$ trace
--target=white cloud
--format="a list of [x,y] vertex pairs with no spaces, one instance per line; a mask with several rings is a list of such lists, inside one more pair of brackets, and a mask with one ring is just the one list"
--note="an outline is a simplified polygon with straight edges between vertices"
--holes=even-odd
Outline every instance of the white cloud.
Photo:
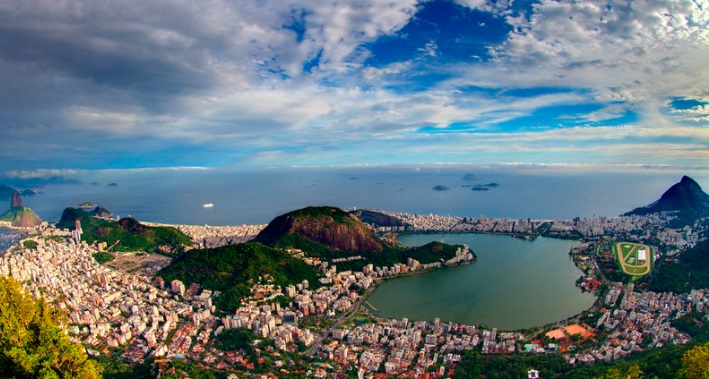
[[454,0],[457,4],[481,11],[497,14],[504,14],[509,13],[509,9],[512,4],[512,0]]
[[362,78],[369,82],[377,81],[387,76],[399,74],[405,72],[411,68],[411,62],[398,62],[393,64],[386,66],[382,68],[368,67],[363,68],[362,73],[361,71]]
[[27,179],[42,178],[48,178],[56,176],[73,176],[79,174],[83,172],[82,170],[68,169],[38,169],[34,170],[11,170],[5,172],[5,176],[9,178]]
[[435,57],[439,55],[440,54],[437,43],[432,40],[428,42],[422,47],[417,49],[417,50],[422,57]]
[[709,105],[705,104],[703,105],[699,105],[686,109],[671,109],[670,112],[671,115],[682,121],[701,122],[709,122]]
[[[0,157],[8,161],[31,145],[52,157],[81,156],[87,148],[95,155],[132,148],[131,141],[168,146],[177,140],[187,146],[256,151],[252,158],[264,162],[342,159],[372,156],[371,147],[414,155],[424,149],[431,155],[455,154],[463,160],[471,150],[502,154],[506,148],[524,155],[537,149],[573,153],[574,149],[607,153],[633,150],[632,137],[646,145],[660,139],[696,138],[705,145],[709,140],[702,128],[682,128],[675,121],[707,122],[707,106],[666,112],[666,97],[708,98],[709,15],[700,3],[689,1],[639,0],[631,5],[621,0],[601,1],[539,0],[531,14],[511,15],[511,1],[456,0],[466,7],[503,16],[514,29],[501,45],[490,47],[494,60],[475,58],[465,63],[449,64],[442,52],[446,34],[424,39],[418,57],[380,67],[363,67],[370,54],[366,44],[401,30],[423,4],[416,1],[365,0],[344,2],[334,0],[286,1],[169,0],[102,2],[83,0],[0,1],[0,111],[4,141],[0,139]],[[533,114],[538,108],[600,102],[604,108],[577,118],[596,124],[624,115],[628,108],[642,113],[640,123],[622,128],[579,128],[516,133],[496,133],[498,124]],[[508,96],[510,88],[565,87],[569,92],[523,97]],[[427,89],[405,90],[418,84],[416,76],[434,72],[454,78]],[[466,86],[500,89],[496,94],[467,93]],[[425,126],[439,127],[435,136],[416,134]],[[683,155],[666,143],[666,151],[674,159]],[[466,130],[446,130],[453,123]],[[361,154],[347,150],[365,146]]]
[[[608,2],[590,1],[543,0],[533,6],[534,12],[529,18],[519,17],[507,19],[515,28],[505,43],[491,49],[502,69],[516,74],[513,79],[533,85],[545,80],[554,85],[592,88],[600,100],[642,101],[649,98],[688,94],[702,89],[709,80],[709,66],[703,63],[709,53],[709,14],[699,3],[688,0],[643,0],[630,3],[621,0]],[[523,79],[532,72],[536,73],[534,78]]]

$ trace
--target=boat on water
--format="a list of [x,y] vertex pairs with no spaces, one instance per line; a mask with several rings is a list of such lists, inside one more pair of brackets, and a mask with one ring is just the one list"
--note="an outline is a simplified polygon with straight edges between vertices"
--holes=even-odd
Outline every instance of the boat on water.
[[207,208],[211,208],[215,205],[212,203],[207,203],[202,205],[204,206],[202,207]]

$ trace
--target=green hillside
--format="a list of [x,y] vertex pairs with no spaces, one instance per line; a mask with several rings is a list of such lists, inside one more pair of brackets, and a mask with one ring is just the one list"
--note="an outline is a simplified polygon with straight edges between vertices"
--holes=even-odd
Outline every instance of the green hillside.
[[0,221],[5,221],[10,223],[14,227],[34,227],[41,224],[42,220],[31,209],[27,207],[14,207],[9,210],[0,216]]
[[118,221],[105,220],[92,217],[82,210],[73,208],[66,208],[57,227],[75,230],[75,220],[80,220],[82,232],[81,239],[89,244],[96,242],[105,242],[110,246],[116,244],[112,251],[144,251],[154,253],[178,253],[183,251],[185,246],[191,245],[191,239],[183,233],[172,227],[152,227],[144,225],[132,218],[124,218]]
[[696,246],[682,253],[679,258],[679,262],[663,262],[659,264],[650,278],[648,285],[648,289],[653,291],[662,292],[687,293],[696,288],[709,288],[709,239],[698,242]]
[[233,311],[238,308],[242,298],[249,295],[253,283],[266,282],[282,286],[299,283],[307,279],[312,287],[317,287],[319,283],[317,270],[299,259],[293,257],[287,253],[258,243],[251,242],[227,246],[211,249],[190,250],[177,258],[167,267],[158,274],[167,281],[178,279],[188,286],[192,283],[197,283],[206,289],[223,292],[214,303],[220,310]]
[[299,249],[307,254],[329,262],[337,258],[358,257],[363,258],[335,263],[339,270],[360,270],[366,265],[372,263],[375,267],[391,266],[398,263],[406,263],[410,257],[424,264],[451,259],[460,245],[451,245],[435,242],[419,247],[408,247],[393,245],[378,238],[372,230],[355,216],[335,207],[309,207],[276,217],[254,240],[281,249]]

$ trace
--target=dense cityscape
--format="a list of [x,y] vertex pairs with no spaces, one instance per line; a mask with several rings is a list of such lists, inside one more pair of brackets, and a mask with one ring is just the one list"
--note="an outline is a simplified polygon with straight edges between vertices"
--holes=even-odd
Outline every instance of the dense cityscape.
[[[97,262],[94,255],[106,249],[105,244],[86,245],[79,233],[57,229],[46,223],[36,229],[36,234],[10,249],[0,260],[0,272],[21,281],[29,292],[64,311],[68,316],[67,329],[73,340],[86,346],[90,355],[119,354],[114,358],[134,362],[166,358],[197,362],[204,367],[249,376],[254,364],[244,350],[221,351],[214,338],[228,329],[246,328],[258,337],[274,341],[258,353],[274,362],[255,377],[274,377],[302,370],[320,379],[342,372],[366,379],[381,374],[421,378],[452,377],[463,352],[474,350],[486,354],[560,354],[572,365],[611,361],[635,353],[672,344],[687,344],[692,338],[671,326],[671,321],[693,312],[708,313],[709,296],[704,288],[681,294],[651,292],[605,278],[593,261],[604,239],[635,241],[648,240],[662,244],[666,258],[697,244],[699,232],[689,225],[676,231],[667,227],[672,218],[655,214],[647,216],[599,217],[570,220],[542,220],[398,214],[390,213],[407,227],[372,226],[384,233],[418,232],[455,232],[498,233],[534,238],[538,235],[582,238],[583,243],[571,251],[583,273],[578,286],[600,293],[599,286],[608,290],[585,315],[524,331],[505,331],[483,326],[455,324],[437,318],[433,321],[377,318],[367,311],[366,295],[383,279],[442,267],[441,263],[421,264],[415,260],[389,267],[364,266],[362,271],[342,271],[299,250],[287,251],[322,271],[321,288],[311,289],[308,281],[286,287],[274,286],[266,275],[252,287],[252,294],[233,315],[220,313],[211,302],[220,294],[175,280],[167,283],[155,274],[170,260],[157,260],[138,269],[118,270]],[[213,247],[247,241],[263,229],[266,225],[225,227],[174,225],[193,238],[196,247]],[[469,263],[474,255],[460,248],[455,257],[442,265]],[[307,364],[312,358],[327,360],[328,366]],[[308,357],[305,361],[286,358],[285,353],[299,353],[294,357]],[[127,256],[144,256],[141,252],[116,254]],[[355,256],[338,259],[342,261],[362,259]]]

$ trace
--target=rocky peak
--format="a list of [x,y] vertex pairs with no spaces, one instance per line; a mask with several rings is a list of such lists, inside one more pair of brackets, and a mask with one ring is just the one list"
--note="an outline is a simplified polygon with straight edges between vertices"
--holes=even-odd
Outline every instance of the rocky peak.
[[291,212],[277,217],[256,237],[254,241],[272,245],[282,237],[288,234],[298,234],[310,240],[321,244],[333,250],[344,250],[356,252],[380,252],[385,247],[368,226],[363,223],[357,218],[338,208],[332,207],[310,207]]
[[649,205],[644,207],[637,208],[632,211],[625,215],[641,215],[666,211],[677,211],[684,212],[688,211],[704,213],[709,209],[709,196],[705,193],[697,182],[688,176],[683,176],[679,182],[673,185],[661,195],[660,199]]
[[24,207],[24,203],[22,198],[19,192],[15,191],[12,196],[11,203],[11,208],[22,208]]

